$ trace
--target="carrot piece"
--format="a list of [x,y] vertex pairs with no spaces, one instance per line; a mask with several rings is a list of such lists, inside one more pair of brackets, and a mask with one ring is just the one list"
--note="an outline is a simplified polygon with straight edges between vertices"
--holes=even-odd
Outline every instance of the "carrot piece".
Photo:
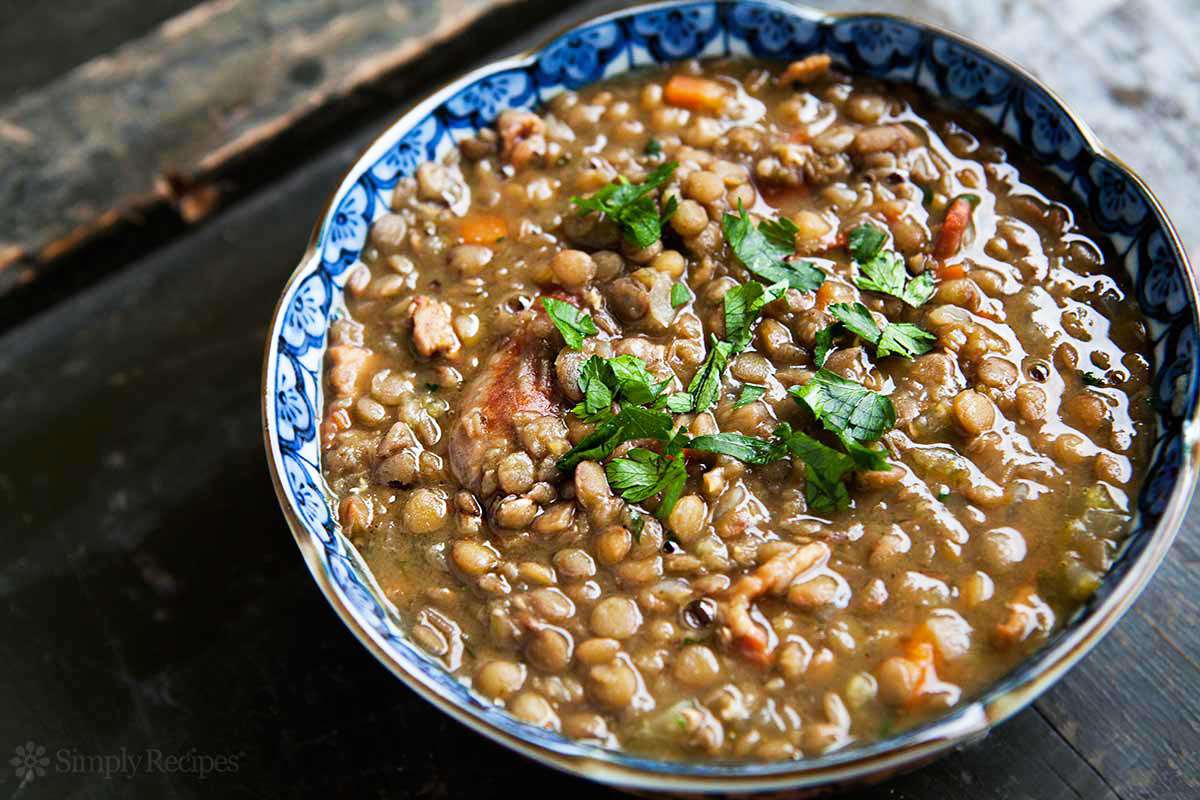
[[726,94],[724,86],[717,81],[685,75],[674,75],[668,81],[664,89],[664,98],[667,104],[692,110],[714,112],[721,111]]
[[972,209],[972,205],[969,199],[965,197],[958,197],[952,201],[946,212],[944,222],[934,249],[934,256],[938,259],[944,261],[956,255],[961,247],[963,236],[970,222]]
[[954,264],[940,264],[934,267],[934,271],[937,277],[941,280],[950,280],[965,277],[966,273],[964,266],[960,263]]
[[502,216],[483,214],[468,217],[463,220],[460,229],[460,234],[464,242],[470,244],[492,244],[506,237],[508,233],[507,224]]

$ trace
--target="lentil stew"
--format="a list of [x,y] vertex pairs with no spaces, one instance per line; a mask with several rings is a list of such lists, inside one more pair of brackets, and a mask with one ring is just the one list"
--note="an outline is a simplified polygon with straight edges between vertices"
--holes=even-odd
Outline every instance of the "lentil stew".
[[817,755],[911,726],[979,693],[1036,649],[1096,588],[1126,532],[1153,432],[1148,334],[1114,258],[1052,177],[1006,152],[1005,141],[981,119],[939,108],[921,94],[839,73],[819,54],[785,66],[744,60],[693,62],[629,75],[556,97],[539,113],[516,110],[400,185],[347,283],[347,313],[331,325],[324,377],[323,473],[339,501],[338,518],[424,651],[477,691],[524,721],[602,744],[666,758],[777,760]]

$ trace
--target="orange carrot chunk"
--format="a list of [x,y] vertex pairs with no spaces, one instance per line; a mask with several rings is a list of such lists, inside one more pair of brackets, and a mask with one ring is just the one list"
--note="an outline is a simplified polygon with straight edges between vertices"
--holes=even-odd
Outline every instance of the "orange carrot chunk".
[[460,228],[460,234],[464,242],[470,244],[492,244],[506,237],[508,232],[506,223],[502,216],[485,214],[467,217],[463,221]]
[[966,197],[958,197],[949,205],[934,251],[934,256],[938,259],[944,261],[957,254],[961,246],[964,234],[970,222],[972,209],[972,202]]
[[721,110],[726,94],[724,86],[717,81],[685,75],[674,75],[668,81],[664,89],[664,98],[667,104],[674,106],[697,111],[717,112]]

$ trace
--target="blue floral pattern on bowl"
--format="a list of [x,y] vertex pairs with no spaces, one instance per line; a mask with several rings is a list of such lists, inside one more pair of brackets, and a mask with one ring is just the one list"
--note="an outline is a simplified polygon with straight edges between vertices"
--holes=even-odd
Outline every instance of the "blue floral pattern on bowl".
[[[1169,544],[1189,496],[1195,468],[1191,445],[1195,438],[1200,357],[1196,331],[1196,292],[1183,249],[1160,207],[1139,180],[1111,158],[1080,123],[1025,72],[955,36],[923,25],[881,15],[826,15],[771,0],[737,2],[669,2],[623,10],[582,25],[534,52],[476,71],[424,101],[394,124],[349,172],[326,213],[309,255],[289,282],[275,316],[264,373],[264,412],[268,457],[285,512],[316,579],[353,630],[377,656],[420,694],[484,733],[545,762],[628,785],[683,791],[721,787],[739,791],[823,785],[900,767],[981,734],[991,722],[981,709],[1022,685],[1045,689],[1044,672],[1057,678],[1132,601]],[[532,106],[564,91],[640,66],[708,56],[795,58],[816,52],[830,52],[839,67],[921,87],[948,100],[976,108],[1055,171],[1106,233],[1132,279],[1135,299],[1149,319],[1157,360],[1152,394],[1160,428],[1133,532],[1097,595],[1057,639],[974,703],[893,739],[804,761],[766,764],[673,763],[607,750],[524,725],[477,696],[409,642],[396,615],[349,541],[340,532],[320,470],[319,425],[322,365],[329,322],[337,316],[348,267],[358,262],[371,222],[386,210],[398,180],[412,177],[421,161],[442,157],[459,139],[493,122],[503,108]],[[1012,714],[1011,702],[997,716]]]

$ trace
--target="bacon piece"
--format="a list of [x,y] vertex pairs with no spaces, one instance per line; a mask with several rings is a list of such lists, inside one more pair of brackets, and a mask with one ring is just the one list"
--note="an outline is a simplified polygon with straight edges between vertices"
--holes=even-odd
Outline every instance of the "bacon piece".
[[457,355],[461,348],[461,344],[452,326],[451,310],[448,304],[423,295],[417,295],[413,300],[409,310],[409,315],[413,325],[412,337],[415,348],[423,356],[427,358],[439,354],[452,358]]
[[805,545],[796,545],[770,558],[750,573],[741,577],[730,589],[727,597],[721,607],[722,620],[730,632],[733,644],[743,656],[761,666],[767,666],[771,663],[774,647],[772,631],[752,618],[752,604],[755,599],[770,594],[781,595],[796,578],[814,567],[826,562],[830,555],[829,546],[822,542],[815,542]]
[[516,419],[547,416],[561,418],[565,413],[556,387],[552,327],[546,314],[538,308],[511,337],[502,343],[463,391],[464,405],[450,432],[448,453],[451,470],[461,485],[478,494],[481,490],[485,470],[496,465],[503,457],[522,449]]
[[972,209],[971,201],[964,197],[957,197],[948,207],[943,224],[934,249],[934,257],[944,262],[959,252],[964,234],[970,222]]
[[501,155],[504,160],[519,168],[544,155],[546,150],[545,131],[545,122],[537,115],[527,111],[508,109],[500,113],[496,124],[501,140]]

